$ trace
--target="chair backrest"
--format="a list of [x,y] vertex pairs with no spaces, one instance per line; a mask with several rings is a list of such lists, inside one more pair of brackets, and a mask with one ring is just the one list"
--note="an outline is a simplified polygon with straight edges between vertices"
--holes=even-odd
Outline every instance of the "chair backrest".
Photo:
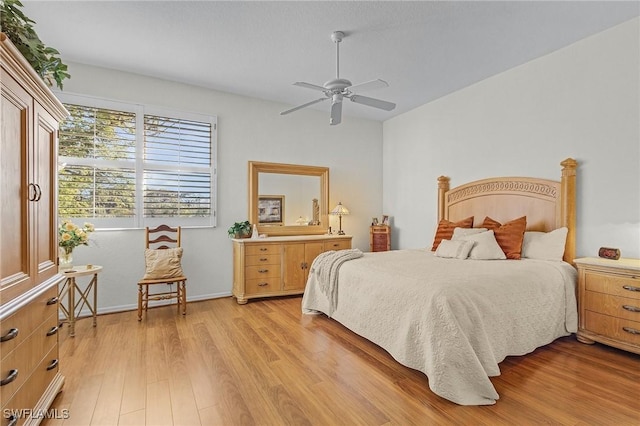
[[181,247],[181,227],[173,228],[163,224],[155,228],[146,227],[146,232],[145,236],[146,240],[146,249],[165,249],[177,247]]

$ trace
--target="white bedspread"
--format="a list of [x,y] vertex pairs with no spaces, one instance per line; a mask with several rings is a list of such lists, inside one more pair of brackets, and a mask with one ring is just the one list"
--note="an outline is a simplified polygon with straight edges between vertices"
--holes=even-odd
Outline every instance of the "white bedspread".
[[532,259],[488,261],[445,259],[436,257],[429,250],[399,250],[379,253],[365,253],[363,257],[343,263],[339,270],[336,304],[332,306],[331,301],[320,288],[317,274],[310,274],[302,302],[303,313],[325,313],[355,332],[384,348],[400,363],[423,372],[428,376],[430,389],[442,397],[462,405],[492,405],[499,397],[489,378],[501,374],[498,364],[508,355],[523,355],[558,338],[577,331],[577,308],[575,296],[576,272],[572,266],[563,262],[540,261]]

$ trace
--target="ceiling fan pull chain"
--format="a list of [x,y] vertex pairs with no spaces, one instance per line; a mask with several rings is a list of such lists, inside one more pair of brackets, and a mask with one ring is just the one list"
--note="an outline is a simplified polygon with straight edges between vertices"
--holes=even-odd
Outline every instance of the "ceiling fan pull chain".
[[336,61],[336,78],[338,79],[340,78],[339,73],[339,48],[340,40],[337,40],[336,43],[336,50],[337,54]]

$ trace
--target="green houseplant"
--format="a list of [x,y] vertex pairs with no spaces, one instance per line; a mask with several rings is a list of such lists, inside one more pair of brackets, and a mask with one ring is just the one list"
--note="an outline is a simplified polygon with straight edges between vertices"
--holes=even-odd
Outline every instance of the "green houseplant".
[[56,49],[45,46],[35,31],[33,25],[35,22],[24,15],[20,8],[24,6],[19,0],[0,0],[0,31],[3,32],[21,53],[47,85],[52,86],[54,81],[61,90],[63,86],[63,80],[70,77],[67,71],[68,67],[63,63],[59,57],[59,53]]
[[228,230],[228,234],[230,238],[247,238],[251,237],[252,233],[252,229],[251,225],[249,221],[245,221],[243,222],[235,222]]

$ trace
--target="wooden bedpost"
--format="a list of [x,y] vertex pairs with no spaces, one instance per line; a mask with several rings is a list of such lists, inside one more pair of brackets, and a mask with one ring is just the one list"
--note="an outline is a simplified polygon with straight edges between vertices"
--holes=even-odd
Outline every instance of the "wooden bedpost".
[[450,178],[446,176],[439,176],[438,179],[438,222],[444,219],[446,219],[445,214],[445,196],[446,192],[450,189]]
[[578,163],[574,158],[568,158],[560,163],[562,167],[561,184],[561,226],[566,226],[568,230],[565,249],[564,260],[569,263],[573,264],[576,254],[576,171]]

